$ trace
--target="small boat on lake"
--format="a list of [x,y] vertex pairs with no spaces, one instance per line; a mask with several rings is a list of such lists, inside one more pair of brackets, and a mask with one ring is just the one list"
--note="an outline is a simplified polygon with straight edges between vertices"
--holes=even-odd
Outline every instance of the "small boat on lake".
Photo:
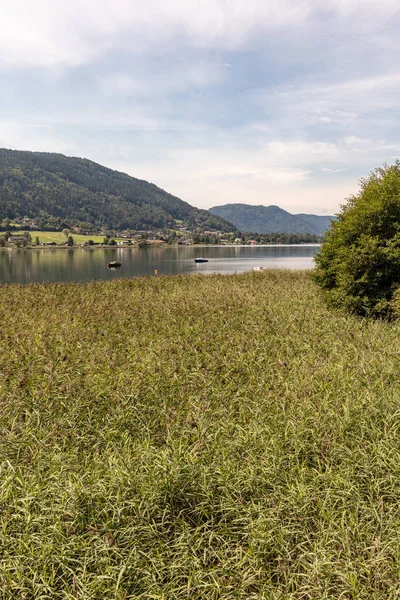
[[264,267],[262,266],[257,266],[259,267],[255,267],[254,266],[253,271],[263,271],[264,269]]
[[197,263],[204,263],[208,262],[208,259],[202,257],[198,257],[194,259],[194,262]]
[[121,267],[122,263],[118,261],[112,261],[107,264],[107,268],[116,268]]

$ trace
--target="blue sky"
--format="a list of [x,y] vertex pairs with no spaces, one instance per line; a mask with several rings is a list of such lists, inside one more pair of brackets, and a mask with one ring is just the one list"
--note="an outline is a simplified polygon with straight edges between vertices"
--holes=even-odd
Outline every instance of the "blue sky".
[[111,0],[16,0],[3,4],[0,25],[0,147],[57,152],[84,157],[152,182],[196,206],[205,208],[230,202],[267,205],[276,204],[292,212],[335,213],[348,196],[358,190],[358,180],[383,163],[393,163],[400,155],[399,119],[400,77],[400,11],[396,0],[201,0]]

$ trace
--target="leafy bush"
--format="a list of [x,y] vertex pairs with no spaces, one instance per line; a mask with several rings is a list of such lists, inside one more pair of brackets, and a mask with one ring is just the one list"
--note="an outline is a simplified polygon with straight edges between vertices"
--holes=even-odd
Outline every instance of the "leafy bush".
[[327,238],[316,258],[315,280],[324,290],[330,304],[361,315],[384,317],[399,313],[399,302],[393,300],[395,292],[400,286],[400,160],[393,165],[377,169],[367,178],[360,180],[360,193],[349,198],[347,204],[343,206],[337,221],[332,223],[327,233]]

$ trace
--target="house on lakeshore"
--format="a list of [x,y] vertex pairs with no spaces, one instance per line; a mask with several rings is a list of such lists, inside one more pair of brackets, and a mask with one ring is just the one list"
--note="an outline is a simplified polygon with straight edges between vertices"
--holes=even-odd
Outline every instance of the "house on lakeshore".
[[27,242],[27,238],[23,235],[11,235],[8,240],[9,243],[25,243]]

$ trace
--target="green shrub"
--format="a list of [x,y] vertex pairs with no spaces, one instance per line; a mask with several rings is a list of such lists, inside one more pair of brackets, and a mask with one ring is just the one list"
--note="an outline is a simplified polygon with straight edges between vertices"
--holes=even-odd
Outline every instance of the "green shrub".
[[337,221],[333,222],[327,234],[327,238],[316,258],[315,280],[323,289],[330,304],[364,316],[387,317],[399,312],[396,308],[400,302],[393,301],[394,294],[400,286],[400,160],[393,165],[377,169],[367,178],[360,181],[360,193],[349,198],[347,204],[343,206]]

